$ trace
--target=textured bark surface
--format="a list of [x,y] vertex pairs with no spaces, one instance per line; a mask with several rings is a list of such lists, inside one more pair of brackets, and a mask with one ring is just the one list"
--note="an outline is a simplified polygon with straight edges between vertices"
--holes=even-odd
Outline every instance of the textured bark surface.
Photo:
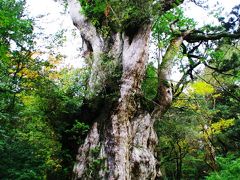
[[[108,57],[112,57],[111,62],[117,66],[122,67],[122,73],[119,88],[119,97],[117,101],[111,109],[101,113],[94,119],[95,122],[84,143],[79,149],[74,169],[74,179],[117,179],[121,180],[136,179],[155,179],[157,174],[156,165],[156,160],[154,156],[154,150],[157,143],[157,137],[153,127],[155,119],[162,115],[171,102],[172,98],[171,88],[167,87],[161,88],[161,100],[158,100],[158,105],[153,112],[147,112],[140,104],[139,100],[141,85],[145,74],[145,70],[148,58],[148,48],[150,33],[150,24],[146,24],[141,27],[129,37],[123,33],[116,33],[111,35],[112,44],[107,43],[97,32],[95,28],[89,22],[80,12],[81,7],[77,0],[68,0],[70,11],[74,25],[80,30],[85,45],[87,57],[92,59],[91,73],[89,83],[91,91],[96,92],[101,91],[105,86],[111,72],[105,72],[101,66],[101,54],[107,54]],[[163,71],[164,79],[166,73]]]
[[[190,43],[201,41],[214,40],[224,37],[234,38],[238,38],[240,34],[223,33],[213,34],[200,34],[196,31],[187,30],[175,35],[166,51],[161,63],[158,67],[158,86],[156,98],[153,101],[155,106],[151,112],[147,111],[140,103],[141,93],[141,86],[145,73],[148,57],[148,48],[150,32],[151,20],[139,25],[132,31],[128,31],[128,33],[111,31],[108,37],[103,37],[84,15],[80,13],[81,11],[79,0],[68,0],[70,12],[74,25],[79,29],[84,43],[85,50],[84,55],[86,59],[90,59],[88,63],[91,68],[91,71],[88,83],[89,95],[88,99],[96,97],[103,91],[108,95],[114,92],[117,99],[113,102],[105,101],[106,104],[102,107],[96,107],[99,109],[98,113],[89,116],[94,123],[83,145],[79,148],[73,172],[74,174],[73,179],[108,179],[113,180],[117,179],[121,180],[138,179],[154,179],[162,174],[156,168],[157,163],[154,154],[154,150],[157,143],[157,137],[153,126],[155,120],[162,116],[170,106],[172,101],[172,90],[169,82],[174,61],[184,39]],[[184,0],[163,0],[157,2],[161,4],[162,13],[182,3]],[[208,143],[205,147],[209,153],[206,158],[212,168],[217,169],[215,162],[215,153],[213,148]],[[119,82],[114,81],[109,84],[117,68],[121,69],[121,77]],[[108,62],[111,66],[107,67],[102,61],[103,57],[107,58]],[[110,90],[107,90],[110,85]]]
[[[74,168],[74,172],[76,175],[76,179],[88,179],[87,171],[88,165],[92,159],[90,151],[96,147],[100,148],[98,159],[104,159],[104,162],[98,175],[99,179],[134,179],[140,176],[144,178],[154,179],[156,175],[156,162],[153,154],[155,145],[157,140],[153,127],[153,122],[150,115],[146,112],[143,112],[136,97],[140,92],[140,86],[145,73],[145,68],[148,58],[148,46],[150,27],[146,25],[136,34],[131,43],[129,43],[129,38],[126,36],[122,38],[122,42],[116,41],[114,45],[110,47],[108,53],[121,52],[120,62],[122,66],[122,74],[120,90],[120,96],[116,105],[109,118],[101,121],[107,121],[104,128],[100,129],[97,123],[94,124],[84,144],[79,149],[79,153],[77,157],[77,162]],[[99,134],[104,134],[103,138],[100,141]],[[119,56],[120,53],[115,55],[115,59]],[[101,70],[96,68],[96,71]]]

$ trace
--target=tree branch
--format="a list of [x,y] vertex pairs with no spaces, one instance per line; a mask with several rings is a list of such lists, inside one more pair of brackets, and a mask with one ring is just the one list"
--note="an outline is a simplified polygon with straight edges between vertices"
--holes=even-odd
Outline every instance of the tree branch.
[[184,40],[185,40],[190,43],[193,43],[201,41],[216,40],[218,40],[222,38],[227,37],[232,39],[236,39],[240,38],[240,32],[239,32],[235,34],[234,34],[227,32],[219,32],[221,33],[209,34],[199,34],[191,33],[186,36],[185,36]]
[[[173,97],[174,100],[180,95],[184,88],[188,83],[190,81],[186,81],[188,75],[192,76],[190,75],[192,75],[192,71],[199,65],[202,63],[200,61],[196,63],[195,64],[190,66],[189,68],[184,74],[179,81],[175,87],[175,92],[174,90],[173,94],[174,92]],[[179,86],[184,85],[181,87]]]
[[162,10],[165,11],[167,11],[183,3],[185,1],[183,0],[163,0],[163,2],[161,2],[162,6]]
[[236,76],[232,74],[224,73],[227,72],[222,69],[219,69],[215,67],[213,67],[209,65],[205,62],[203,62],[204,65],[210,69],[211,69],[218,73],[225,75],[236,77]]
[[218,79],[216,79],[218,78],[213,75],[214,80],[215,80],[224,91],[225,92],[231,96],[233,98],[239,102],[240,102],[240,98],[236,96],[224,87],[221,83]]
[[98,34],[96,29],[94,25],[91,24],[91,23],[81,12],[82,9],[79,1],[77,0],[68,0],[70,14],[74,25],[79,29],[82,37],[84,41],[90,43],[94,51],[95,50],[100,51],[101,47],[103,46],[103,42],[101,39],[100,35]]

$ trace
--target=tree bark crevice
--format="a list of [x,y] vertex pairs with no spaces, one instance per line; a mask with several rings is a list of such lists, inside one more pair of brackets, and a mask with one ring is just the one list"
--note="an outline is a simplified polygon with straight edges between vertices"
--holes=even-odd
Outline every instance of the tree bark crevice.
[[[170,96],[172,95],[164,85],[164,92],[168,93],[163,95],[158,101],[159,105],[151,115],[141,105],[138,97],[141,93],[141,86],[145,73],[148,60],[148,49],[151,27],[151,23],[142,25],[130,36],[124,32],[112,33],[110,38],[113,42],[106,42],[98,33],[95,27],[80,12],[81,8],[80,3],[76,0],[68,0],[70,5],[70,11],[74,24],[80,31],[84,41],[88,43],[88,50],[92,51],[92,64],[89,85],[89,89],[96,94],[106,85],[106,82],[114,72],[114,70],[107,72],[101,60],[101,55],[105,55],[110,58],[108,63],[113,63],[113,69],[117,66],[121,66],[122,70],[121,78],[119,86],[119,97],[114,107],[105,113],[112,112],[106,116],[99,115],[94,119],[98,122],[94,123],[84,143],[79,149],[74,169],[74,179],[88,179],[93,178],[114,180],[116,179],[123,180],[136,179],[140,177],[143,179],[155,179],[157,173],[156,166],[157,162],[154,156],[154,150],[158,141],[157,136],[154,130],[154,122],[163,113],[167,106],[171,103],[171,99],[164,99],[164,95]],[[172,67],[172,55],[169,54],[164,60],[164,70]],[[97,169],[97,174],[91,174],[92,171],[88,165],[96,161],[99,163]],[[170,46],[177,51],[183,39],[179,36],[180,41],[176,40],[177,46]],[[91,153],[91,149],[98,149],[97,156]],[[161,78],[165,80],[167,72],[163,71]]]
[[[85,174],[88,161],[86,155],[90,148],[94,148],[99,145],[101,146],[101,153],[99,153],[99,157],[106,159],[105,166],[107,163],[107,171],[101,171],[98,176],[104,179],[129,179],[140,176],[140,174],[144,177],[154,179],[155,175],[155,166],[154,147],[157,141],[156,135],[153,128],[153,122],[150,115],[146,112],[137,112],[139,108],[139,103],[135,98],[136,94],[140,93],[140,88],[145,72],[145,65],[148,59],[148,45],[150,29],[150,26],[144,26],[134,37],[131,44],[128,43],[128,37],[125,36],[122,52],[122,64],[123,68],[120,91],[120,96],[118,103],[109,120],[110,124],[105,126],[105,132],[99,132],[98,125],[94,124],[84,144],[79,149],[77,161],[74,170],[77,178],[82,178],[87,176]],[[105,139],[99,140],[99,134],[105,133]],[[98,140],[93,141],[91,137],[97,137]],[[112,48],[121,48],[121,44],[119,45]],[[140,169],[136,171],[136,166],[140,168]],[[140,114],[137,117],[136,114]]]

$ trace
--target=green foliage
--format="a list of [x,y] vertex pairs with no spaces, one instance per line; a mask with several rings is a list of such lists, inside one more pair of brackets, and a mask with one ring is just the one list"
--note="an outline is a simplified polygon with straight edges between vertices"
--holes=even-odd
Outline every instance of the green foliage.
[[78,134],[84,133],[83,134],[87,132],[89,130],[89,126],[76,120],[74,125],[73,125],[72,129],[68,130],[66,131],[68,132],[70,132]]
[[[97,27],[101,31],[105,29],[106,30],[106,27],[110,27],[107,31],[110,31],[110,29],[114,31],[126,31],[130,29],[138,28],[141,25],[149,21],[150,17],[151,11],[150,7],[152,3],[152,1],[137,0],[133,0],[121,1],[121,2],[114,0],[105,1],[99,0],[94,0],[90,1],[86,0],[79,0],[82,6],[82,10],[85,15],[89,18],[93,25]],[[105,32],[106,34],[107,36],[107,32]]]
[[101,26],[101,22],[103,21],[105,17],[104,16],[104,12],[107,6],[107,5],[106,1],[98,0],[89,1],[87,0],[79,0],[81,4],[83,12],[86,16],[91,18],[91,21],[94,26],[99,27]]
[[228,39],[226,39],[221,42],[220,41],[219,49],[215,51],[210,51],[210,55],[212,59],[211,62],[218,70],[219,68],[219,72],[228,73],[230,73],[234,75],[237,75],[240,69],[240,61],[239,54],[240,54],[238,46],[232,46]]
[[223,133],[221,132],[232,126],[235,124],[234,119],[230,119],[224,120],[226,119],[220,119],[218,122],[214,123],[211,124],[212,133],[217,134]]
[[74,123],[72,128],[70,129],[68,129],[64,132],[71,134],[72,138],[76,141],[77,144],[82,144],[83,142],[83,141],[80,137],[86,134],[89,130],[89,125],[86,124],[77,120],[75,120],[75,123]]
[[[184,12],[182,8],[178,7],[175,8],[167,12],[160,16],[157,16],[155,21],[153,25],[153,36],[158,42],[159,49],[160,48],[166,47],[168,46],[170,41],[174,36],[179,35],[180,32],[184,30],[195,29],[193,28],[197,25],[196,24],[193,19],[187,18],[184,16]],[[175,28],[171,30],[171,26]]]
[[43,179],[45,169],[44,164],[44,157],[40,157],[36,158],[37,154],[36,155],[37,150],[36,148],[32,146],[29,142],[24,141],[17,138],[8,136],[8,138],[4,137],[4,143],[1,148],[1,153],[0,157],[1,157],[0,169],[1,175],[0,174],[1,179]]
[[[73,130],[66,135],[67,138],[73,138],[83,125],[80,139],[85,136],[87,125],[81,124],[74,124],[74,120],[78,118],[77,113],[82,104],[85,93],[85,88],[87,73],[81,73],[80,79],[78,76],[79,71],[66,70],[61,73],[57,73],[54,69],[56,65],[51,64],[51,61],[56,64],[57,58],[50,57],[49,62],[43,61],[39,58],[34,58],[37,52],[34,53],[32,27],[32,20],[24,15],[24,1],[4,0],[0,0],[0,7],[0,78],[0,156],[1,160],[0,167],[0,179],[37,179],[58,178],[67,179],[72,169],[73,159],[71,150],[75,152],[75,147],[69,147],[65,140],[65,131],[69,130]],[[72,141],[67,139],[71,143]]]
[[209,84],[203,81],[198,81],[196,82],[195,82],[191,85],[192,91],[191,93],[202,96],[205,96],[211,94],[215,93],[214,92],[214,90],[213,86],[212,86]]
[[[54,69],[59,58],[50,57],[48,62],[44,62],[38,58],[33,58],[34,52],[34,47],[32,29],[33,21],[24,14],[24,7],[25,1],[17,0],[0,0],[0,135],[0,179],[68,179],[71,173],[76,151],[79,146],[83,141],[95,117],[94,113],[85,113],[86,108],[97,111],[101,104],[109,108],[119,98],[119,87],[122,70],[113,60],[113,58],[105,54],[100,55],[100,71],[107,72],[107,81],[103,91],[89,94],[88,81],[90,74],[90,67],[75,70],[67,68],[58,72]],[[192,84],[178,100],[174,102],[173,106],[165,115],[160,123],[155,125],[159,136],[158,157],[162,169],[166,178],[200,179],[205,177],[209,179],[239,179],[239,147],[240,125],[239,102],[240,95],[239,84],[239,56],[239,46],[233,47],[229,39],[225,39],[218,42],[218,50],[207,50],[211,58],[210,64],[224,73],[230,73],[231,76],[224,77],[211,72],[211,76],[217,77],[222,84],[217,83],[216,79],[209,84],[204,81],[198,81]],[[163,15],[159,14],[159,3],[153,4],[157,1],[135,0],[120,1],[112,0],[107,1],[95,0],[79,0],[82,6],[82,11],[106,39],[111,32],[124,32],[128,35],[134,35],[138,28],[154,18],[153,33],[154,38],[158,40],[158,48],[166,48],[170,41],[183,30],[195,28],[195,24],[192,19],[185,18],[181,8],[176,8],[167,12]],[[142,84],[142,88],[144,95],[142,104],[146,110],[151,111],[155,106],[153,100],[157,93],[158,80],[157,70],[152,63],[147,66],[146,76]],[[106,159],[100,157],[101,151],[100,146],[90,149],[86,179],[92,179],[98,177],[99,171],[107,171],[105,164]],[[217,160],[220,168],[220,172],[213,172],[207,177],[207,173],[212,172],[208,166],[209,162],[207,144],[213,146],[218,156]],[[201,29],[205,32],[221,31],[223,28],[207,26]],[[62,33],[58,33],[54,40],[56,43]],[[194,65],[194,61],[190,60],[190,65]],[[227,156],[230,152],[236,156]],[[174,30],[169,26],[174,24]]]
[[210,175],[205,178],[208,180],[226,180],[231,179],[236,180],[240,178],[240,173],[239,175],[240,169],[240,158],[237,158],[231,155],[230,157],[230,155],[226,157],[218,157],[217,160],[218,164],[219,162],[220,167],[220,171],[218,172],[214,172],[210,173]]
[[99,179],[98,176],[99,178],[99,173],[102,169],[102,171],[107,171],[106,167],[105,166],[105,158],[98,157],[100,156],[100,146],[96,146],[95,148],[90,149],[90,156],[91,158],[87,160],[89,161],[88,164],[86,174],[86,178],[90,179],[95,178],[95,179]]
[[[217,158],[217,162],[220,167],[220,172],[212,172],[208,165],[211,163],[217,163],[212,160],[207,159],[209,156],[209,143],[218,156],[225,156],[231,152],[236,157],[240,156],[238,151],[239,147],[239,121],[239,101],[237,101],[238,93],[237,95],[238,90],[237,88],[231,91],[233,81],[229,81],[230,77],[227,77],[229,83],[227,87],[227,81],[223,81],[226,83],[223,90],[221,84],[217,89],[217,85],[212,80],[211,85],[202,81],[195,82],[189,86],[188,90],[175,101],[172,108],[166,113],[160,124],[156,126],[159,137],[159,152],[161,156],[160,162],[165,176],[167,178],[176,178],[178,170],[183,179],[197,179],[205,178],[202,176],[207,176],[208,179],[238,179],[239,164],[236,158],[229,157]],[[236,99],[229,97],[229,92],[232,92],[232,94]],[[210,172],[210,176],[206,175]],[[183,164],[180,167],[179,163]],[[179,155],[183,152],[182,156]]]
[[[58,163],[53,160],[53,153],[59,149],[59,144],[54,141],[51,130],[41,116],[41,114],[37,115],[36,105],[33,101],[25,104],[22,98],[27,90],[32,89],[33,78],[39,77],[38,70],[40,69],[39,62],[31,58],[33,47],[32,20],[28,18],[24,15],[24,1],[7,0],[0,0],[0,60],[0,117],[0,154],[1,158],[0,169],[0,179],[43,179],[46,175],[47,171],[56,167]],[[33,98],[29,96],[30,97],[29,102]],[[51,161],[55,163],[48,163]]]
[[8,108],[13,109],[9,107],[14,105],[16,98],[15,94],[21,90],[20,78],[24,78],[21,73],[23,66],[27,65],[31,59],[29,50],[32,48],[32,21],[28,19],[23,17],[23,12],[24,2],[11,0],[9,1],[1,0],[0,3],[0,57],[1,61],[0,66],[1,71],[0,72],[0,91],[5,93],[0,95],[1,103],[4,106],[1,106],[1,110],[4,111]]
[[155,96],[156,98],[157,91],[158,81],[157,70],[151,62],[147,67],[146,72],[145,78],[142,84],[142,88],[144,95],[144,97],[150,100],[152,100]]
[[[95,81],[95,87],[91,89],[87,89],[87,92],[85,97],[90,101],[95,98],[100,100],[100,99],[104,98],[107,102],[111,103],[115,101],[119,94],[120,82],[120,80],[122,76],[122,68],[118,61],[114,59],[113,58],[113,57],[105,53],[101,53],[103,54],[100,54],[99,62],[97,66],[97,72],[94,74],[97,81]],[[96,77],[100,76],[101,78]],[[86,87],[88,88],[88,84]]]
[[0,32],[1,36],[0,40],[2,45],[8,45],[9,42],[12,41],[16,44],[18,48],[22,48],[18,46],[20,45],[24,47],[24,46],[28,46],[32,44],[32,38],[31,40],[32,32],[32,21],[29,19],[24,18],[24,12],[23,14],[24,6],[24,1],[19,1],[11,0],[7,1],[5,0],[1,0],[0,3],[1,4],[0,9],[0,18],[1,22],[0,27]]
[[0,167],[1,179],[43,179],[48,172],[54,171],[58,171],[61,167],[60,163],[57,156],[61,148],[60,144],[56,142],[53,133],[46,123],[32,118],[31,122],[20,124],[25,128],[23,129],[17,126],[17,132],[12,133],[13,130],[9,129],[10,134],[4,134],[5,138],[3,140],[4,143],[1,149],[1,159],[2,159]]
[[208,168],[206,165],[206,163],[204,161],[204,152],[199,150],[194,149],[190,149],[190,150],[189,154],[186,155],[183,160],[182,171],[182,178],[185,179],[202,179],[205,174],[207,174]]
[[[198,120],[199,119],[198,115],[194,111],[183,106],[179,107],[172,107],[165,115],[161,122],[156,123],[156,128],[159,139],[158,150],[160,161],[160,166],[164,173],[164,177],[173,179],[177,179],[179,175],[187,179],[191,179],[199,176],[196,174],[201,174],[203,170],[204,164],[201,154],[196,150],[199,148],[198,139],[200,139],[199,131],[201,130]],[[194,163],[196,166],[191,165]],[[187,165],[190,164],[190,166]]]

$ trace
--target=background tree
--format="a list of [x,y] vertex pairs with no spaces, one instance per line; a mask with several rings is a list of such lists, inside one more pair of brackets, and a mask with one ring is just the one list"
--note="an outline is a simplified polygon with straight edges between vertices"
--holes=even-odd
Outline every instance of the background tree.
[[[232,86],[237,87],[238,79],[237,71],[235,70],[239,68],[238,62],[239,64],[239,50],[235,49],[240,45],[238,43],[228,46],[228,42],[226,39],[222,41],[218,41],[221,47],[211,53],[211,59],[202,74],[196,74],[201,81],[194,83],[189,87],[180,96],[176,98],[174,104],[158,124],[156,127],[160,138],[158,152],[160,152],[160,163],[165,173],[164,176],[173,178],[177,178],[177,169],[171,168],[175,166],[175,156],[171,154],[174,152],[173,148],[176,143],[177,136],[183,137],[183,141],[186,143],[187,151],[186,155],[182,161],[183,170],[182,175],[185,178],[199,178],[205,176],[212,171],[216,171],[209,176],[209,178],[223,179],[227,177],[238,178],[238,176],[235,172],[237,169],[235,159],[238,159],[239,154],[234,151],[238,148],[238,140],[232,137],[230,141],[232,145],[228,144],[228,139],[225,135],[234,131],[239,122],[238,110],[234,107],[239,105],[238,99],[239,95],[237,93],[239,88],[237,88],[233,91],[227,88]],[[233,60],[235,65],[224,70],[221,67],[231,66],[229,61]],[[181,136],[184,132],[185,127],[191,136]],[[232,166],[224,166],[222,163],[231,162],[236,165]],[[230,170],[233,172],[232,175],[228,174]],[[215,172],[220,169],[220,173]],[[227,50],[222,47],[228,47]],[[234,105],[230,103],[234,101]],[[228,93],[228,99],[226,96]],[[180,128],[182,130],[176,130]]]
[[[32,59],[33,43],[32,24],[32,20],[27,18],[27,17],[24,13],[24,2],[11,0],[11,1],[0,0],[0,17],[1,21],[0,28],[0,56],[1,60],[0,71],[1,75],[0,86],[0,142],[1,160],[0,169],[1,179],[40,179],[41,176],[44,176],[47,168],[51,167],[46,161],[51,160],[50,155],[46,153],[51,151],[52,146],[56,145],[52,140],[50,131],[46,124],[39,119],[40,116],[35,115],[36,109],[35,107],[25,107],[26,104],[30,106],[33,105],[32,101],[23,100],[23,96],[33,88],[35,80],[39,78],[40,62],[36,59]],[[30,108],[34,119],[39,122],[30,122],[28,115]],[[46,134],[41,131],[42,127],[46,129]],[[40,148],[44,144],[44,149]],[[41,151],[45,149],[45,153]]]
[[[61,133],[71,129],[75,119],[69,115],[70,122],[59,124],[60,118],[64,113],[59,113],[64,109],[68,111],[68,114],[74,114],[72,107],[76,107],[80,102],[79,98],[77,103],[73,102],[71,107],[69,107],[69,98],[73,96],[66,92],[68,88],[60,87],[62,78],[56,70],[56,60],[52,57],[45,61],[37,56],[41,52],[36,52],[35,47],[33,29],[34,22],[25,13],[25,2],[12,0],[8,1],[0,0],[0,17],[1,21],[0,26],[0,57],[1,61],[0,66],[0,144],[0,156],[1,160],[0,167],[0,179],[33,179],[60,178],[67,179],[69,171],[66,167],[72,168],[71,152],[66,150],[63,138],[61,138]],[[66,138],[71,137],[76,134],[70,133]],[[75,131],[81,131],[81,127],[77,127]],[[59,119],[58,123],[55,119]]]

